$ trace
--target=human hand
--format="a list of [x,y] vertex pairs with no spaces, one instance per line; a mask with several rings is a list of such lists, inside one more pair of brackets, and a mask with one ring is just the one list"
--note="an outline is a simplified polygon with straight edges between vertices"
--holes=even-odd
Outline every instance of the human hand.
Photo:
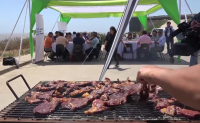
[[155,41],[155,44],[159,44],[159,42],[157,41]]
[[193,20],[191,23],[191,26],[193,26],[199,23],[198,22],[197,20]]
[[198,21],[194,20],[193,22],[192,20],[191,27],[194,31],[195,29],[196,31],[197,27],[200,27],[200,23]]
[[137,74],[137,78],[136,81],[143,84],[148,84],[146,83],[151,84],[156,84],[153,79],[154,75],[156,75],[156,72],[161,68],[159,68],[155,66],[147,66],[143,67],[139,70]]

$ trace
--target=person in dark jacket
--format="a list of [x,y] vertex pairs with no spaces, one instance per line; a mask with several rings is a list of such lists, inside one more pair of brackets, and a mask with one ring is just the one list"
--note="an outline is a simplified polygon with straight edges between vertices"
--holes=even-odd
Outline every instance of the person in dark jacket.
[[85,41],[80,35],[80,33],[76,33],[76,36],[77,37],[73,38],[73,42],[74,44],[78,44],[82,45],[86,42]]
[[[105,43],[104,46],[105,48],[104,49],[108,52],[110,52],[114,39],[117,32],[116,28],[112,26],[110,27],[110,31],[107,35],[105,39]],[[116,65],[114,66],[119,67],[119,62],[117,54],[117,48],[116,48],[113,55],[115,62],[116,60]],[[108,70],[110,65],[112,61],[112,60],[111,60],[109,65],[108,68]],[[123,43],[125,47],[127,46],[122,42],[122,41],[121,39],[121,43]]]
[[167,51],[169,54],[169,50],[173,47],[174,43],[174,40],[172,36],[171,38],[171,35],[174,31],[173,27],[171,26],[171,22],[167,22],[167,26],[164,31],[166,39],[167,47]]

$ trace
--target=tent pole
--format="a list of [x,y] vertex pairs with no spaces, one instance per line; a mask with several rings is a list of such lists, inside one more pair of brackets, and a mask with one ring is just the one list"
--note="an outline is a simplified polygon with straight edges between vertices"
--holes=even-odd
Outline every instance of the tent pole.
[[136,7],[138,4],[139,0],[128,0],[124,10],[123,15],[120,21],[117,31],[116,35],[114,40],[110,51],[107,59],[105,64],[104,65],[103,69],[100,76],[99,80],[100,82],[103,78],[110,63],[113,55],[117,46],[119,43],[127,27],[128,23],[129,23],[132,16],[135,11]]
[[148,14],[148,18],[149,17],[152,24],[155,30],[155,26],[150,16]]
[[180,24],[181,22],[181,12],[182,0],[179,0],[179,8],[180,20]]
[[186,22],[188,22],[187,13],[186,14],[185,4],[183,2],[183,7],[185,15]]
[[27,6],[25,16],[24,23],[23,32],[21,38],[20,44],[19,55],[18,60],[18,64],[17,64],[19,68],[20,60],[21,52],[23,39],[25,27],[26,19],[28,8],[29,4],[28,0],[26,0],[27,2]]
[[52,33],[58,20],[60,16],[60,13],[52,29]]
[[195,15],[193,14],[191,9],[187,1],[188,0],[185,0],[185,2],[192,15],[193,16]]
[[92,52],[99,42],[97,42],[90,52],[86,57],[82,64],[83,66],[85,62],[88,58]]
[[24,5],[20,13],[15,25],[12,31],[7,43],[1,56],[1,57],[0,61],[2,59],[7,48],[11,38],[17,25],[23,11],[27,1],[25,1]]
[[[28,0],[29,10],[29,27],[31,31],[31,0]],[[33,58],[31,56],[31,61],[33,64]]]

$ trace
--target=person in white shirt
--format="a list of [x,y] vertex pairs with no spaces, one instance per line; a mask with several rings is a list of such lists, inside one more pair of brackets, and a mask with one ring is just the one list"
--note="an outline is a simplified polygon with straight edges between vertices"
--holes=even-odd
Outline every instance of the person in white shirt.
[[140,37],[135,33],[137,32],[133,32],[132,35],[133,40],[134,39],[138,39]]
[[169,54],[169,50],[173,47],[174,43],[174,40],[172,36],[171,38],[171,35],[174,31],[173,27],[171,26],[171,22],[167,22],[167,28],[166,26],[164,32],[166,39],[167,47],[167,51]]
[[159,40],[157,41],[155,41],[155,47],[153,48],[151,48],[150,53],[151,58],[153,59],[157,59],[158,57],[156,53],[156,52],[160,52],[163,48],[166,42],[166,37],[164,36],[162,31],[160,31],[158,32]]
[[75,38],[76,36],[76,32],[73,32],[72,38]]
[[159,36],[157,35],[157,31],[155,30],[153,30],[151,40],[154,41],[158,41],[159,40]]
[[126,41],[133,41],[132,35],[133,34],[129,33],[126,39]]

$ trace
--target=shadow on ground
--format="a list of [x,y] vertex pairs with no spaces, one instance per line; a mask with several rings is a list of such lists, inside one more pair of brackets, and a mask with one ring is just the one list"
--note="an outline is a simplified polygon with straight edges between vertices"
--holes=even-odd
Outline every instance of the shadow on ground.
[[[170,57],[166,54],[164,55],[165,59],[165,60],[162,61],[159,57],[157,60],[145,61],[129,60],[120,60],[120,65],[189,65],[189,62],[187,61],[183,58],[181,58],[181,62],[178,62],[178,60],[175,56],[174,60],[174,64],[171,64],[170,61]],[[57,61],[57,62],[49,60],[50,59],[48,59],[44,61],[37,64],[37,65],[41,66],[56,65],[82,65],[82,62],[78,62],[62,61]],[[86,61],[83,65],[104,65],[106,61],[103,57],[103,59],[97,61],[97,60],[90,61]],[[115,64],[115,62],[113,59],[112,64]],[[120,70],[118,71],[122,71],[124,70]]]

